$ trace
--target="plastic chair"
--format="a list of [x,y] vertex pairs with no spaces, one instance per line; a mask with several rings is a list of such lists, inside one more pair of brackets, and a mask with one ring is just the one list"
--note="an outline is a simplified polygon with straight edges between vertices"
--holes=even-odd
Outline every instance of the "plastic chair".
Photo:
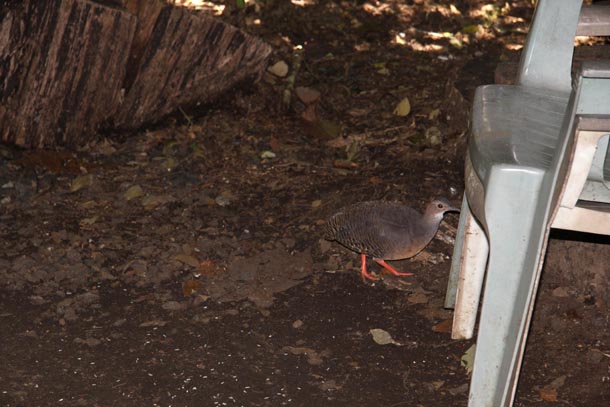
[[[446,301],[447,308],[455,307],[452,338],[472,338],[483,280],[485,285],[468,407],[498,407],[512,405],[525,343],[549,232],[551,226],[596,233],[610,234],[610,213],[583,206],[579,198],[585,184],[595,188],[599,202],[607,185],[604,171],[610,171],[607,135],[610,128],[610,64],[585,65],[575,79],[574,91],[571,86],[573,42],[578,25],[581,0],[539,0],[523,53],[517,85],[489,85],[478,88],[474,100],[468,155],[466,159],[466,185]],[[595,217],[596,222],[583,222],[583,218]]]

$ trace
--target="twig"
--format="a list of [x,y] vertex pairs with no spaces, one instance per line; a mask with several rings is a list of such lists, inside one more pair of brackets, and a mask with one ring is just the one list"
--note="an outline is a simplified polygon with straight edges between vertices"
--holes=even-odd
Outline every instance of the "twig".
[[295,85],[297,75],[300,70],[301,65],[302,61],[303,51],[303,47],[299,45],[294,48],[292,63],[292,68],[290,73],[286,79],[286,86],[283,92],[282,104],[283,108],[288,108],[290,104]]

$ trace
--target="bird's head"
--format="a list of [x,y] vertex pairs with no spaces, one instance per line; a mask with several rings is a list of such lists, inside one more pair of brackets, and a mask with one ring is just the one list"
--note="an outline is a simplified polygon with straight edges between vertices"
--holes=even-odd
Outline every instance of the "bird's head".
[[431,201],[427,205],[425,213],[425,217],[432,219],[438,222],[443,218],[445,212],[460,212],[460,209],[452,206],[448,200],[444,198],[436,198]]

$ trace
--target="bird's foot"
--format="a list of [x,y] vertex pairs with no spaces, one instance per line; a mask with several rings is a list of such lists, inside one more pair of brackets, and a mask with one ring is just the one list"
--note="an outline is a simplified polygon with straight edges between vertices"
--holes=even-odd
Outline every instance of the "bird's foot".
[[379,279],[378,278],[367,272],[366,261],[366,256],[365,254],[361,254],[361,260],[362,264],[361,269],[361,274],[364,282],[367,279],[375,281]]
[[414,274],[412,273],[404,272],[400,272],[398,271],[388,264],[383,260],[379,260],[375,259],[376,262],[381,266],[389,271],[394,275],[399,276],[411,276]]

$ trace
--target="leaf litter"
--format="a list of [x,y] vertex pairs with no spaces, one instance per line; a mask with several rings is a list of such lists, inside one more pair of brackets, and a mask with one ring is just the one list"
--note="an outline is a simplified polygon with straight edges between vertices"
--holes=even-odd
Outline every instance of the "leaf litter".
[[[277,102],[275,94],[236,95],[234,107],[215,106],[205,118],[157,128],[128,136],[124,142],[103,139],[80,153],[3,151],[0,172],[3,245],[0,261],[0,281],[7,306],[4,342],[6,354],[2,386],[18,405],[49,405],[49,394],[64,395],[68,405],[119,405],[129,396],[135,405],[188,403],[196,395],[186,383],[197,383],[199,391],[219,395],[218,404],[280,405],[290,398],[294,403],[311,404],[302,394],[317,398],[313,404],[328,405],[341,401],[371,405],[464,404],[469,377],[458,365],[464,342],[453,342],[433,329],[445,331],[452,313],[441,305],[452,240],[435,239],[424,262],[406,262],[417,273],[412,279],[383,279],[383,284],[363,285],[359,278],[357,256],[332,246],[317,245],[325,216],[336,207],[362,199],[406,199],[415,205],[457,186],[454,197],[459,200],[462,173],[460,151],[468,118],[467,81],[483,83],[478,75],[488,64],[487,41],[509,26],[500,54],[521,40],[530,3],[481,10],[482,4],[464,5],[435,5],[424,15],[422,2],[407,7],[415,20],[407,21],[397,13],[361,13],[370,4],[337,8],[321,3],[305,7],[278,8],[270,15],[252,10],[236,19],[248,25],[252,11],[264,24],[249,26],[255,30],[282,29],[269,37],[283,62],[275,83],[283,84],[282,75],[294,76],[295,99],[300,86],[319,92],[302,111],[282,113],[267,108]],[[604,296],[583,295],[572,281],[554,285],[567,288],[581,300],[579,325],[594,321],[591,309],[605,309]],[[59,376],[72,371],[70,382],[39,381],[38,387],[21,385],[36,377],[22,362],[36,358],[35,370]],[[570,401],[595,399],[592,383],[577,389],[568,379],[557,395]],[[599,328],[563,330],[586,337],[585,347],[607,351]],[[377,346],[366,333],[382,325],[389,345],[394,335],[407,345],[417,342],[422,346]],[[522,398],[530,397],[536,373],[526,359]],[[312,36],[296,65],[291,41]],[[406,92],[410,96],[407,116],[391,114]],[[318,29],[327,23],[345,28],[343,38],[329,40],[332,30]],[[544,363],[563,364],[551,342]],[[403,42],[383,47],[389,26]],[[604,354],[588,351],[595,366],[603,365]],[[402,372],[417,371],[410,384],[401,382]],[[553,299],[568,302],[567,290],[557,290]],[[284,25],[300,15],[308,24]],[[59,354],[67,342],[81,345]],[[562,368],[582,372],[575,362]],[[352,21],[356,16],[367,24],[361,28]],[[285,363],[282,347],[292,346]],[[24,348],[23,338],[39,341]],[[494,66],[481,74],[492,76],[496,61],[490,60]],[[20,303],[9,298],[26,292]],[[436,26],[440,17],[451,29]],[[328,263],[335,274],[321,273]],[[518,19],[501,21],[512,12]],[[276,157],[260,157],[267,150]],[[139,369],[124,369],[126,363]],[[383,388],[383,392],[361,390]]]

